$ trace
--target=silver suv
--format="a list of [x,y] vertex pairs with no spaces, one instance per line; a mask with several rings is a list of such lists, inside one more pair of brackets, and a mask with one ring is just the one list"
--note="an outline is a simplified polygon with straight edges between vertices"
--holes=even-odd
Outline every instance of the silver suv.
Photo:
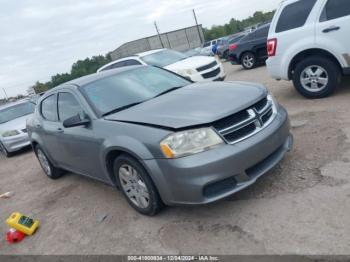
[[34,116],[28,122],[28,130],[32,145],[43,169],[48,177],[55,179],[62,175],[62,170],[67,170],[94,178],[120,188],[130,205],[143,214],[155,215],[163,205],[188,204],[205,204],[224,198],[252,184],[280,161],[285,154],[292,146],[292,137],[290,133],[287,112],[271,97],[262,85],[240,82],[194,83],[173,73],[156,67],[140,66],[132,66],[102,72],[74,80],[49,91],[38,102]]

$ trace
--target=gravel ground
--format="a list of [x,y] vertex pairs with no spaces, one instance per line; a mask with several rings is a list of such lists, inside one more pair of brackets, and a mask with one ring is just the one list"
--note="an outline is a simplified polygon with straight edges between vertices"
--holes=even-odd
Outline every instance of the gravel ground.
[[175,207],[167,208],[157,216],[151,218],[140,215],[130,208],[120,193],[113,188],[87,178],[72,174],[68,174],[57,181],[47,179],[30,149],[23,151],[8,159],[0,157],[0,194],[9,191],[14,191],[15,195],[9,199],[0,199],[0,220],[4,221],[14,210],[33,216],[41,220],[41,227],[33,236],[16,245],[8,245],[4,238],[7,228],[4,222],[0,222],[0,254],[180,254],[206,253],[215,254],[339,254],[350,255],[350,123],[349,112],[350,90],[350,80],[346,80],[341,88],[330,98],[319,100],[307,100],[297,94],[290,82],[279,82],[269,78],[265,66],[249,71],[244,71],[239,67],[224,63],[228,75],[227,80],[240,80],[264,83],[282,105],[286,107],[290,115],[295,142],[295,148],[275,169],[258,180],[256,184],[226,200],[206,206],[190,207]]

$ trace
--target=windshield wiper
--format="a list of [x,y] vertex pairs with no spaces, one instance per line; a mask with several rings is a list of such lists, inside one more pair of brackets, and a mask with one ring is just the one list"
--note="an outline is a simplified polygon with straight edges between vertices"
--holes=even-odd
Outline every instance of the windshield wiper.
[[173,87],[167,90],[160,93],[153,98],[161,96],[165,94],[173,91],[183,87],[184,86],[176,86],[178,87]]
[[107,112],[102,115],[103,117],[111,114],[116,113],[129,108],[135,106],[144,102],[144,101],[140,102],[137,102],[126,105],[112,110]]

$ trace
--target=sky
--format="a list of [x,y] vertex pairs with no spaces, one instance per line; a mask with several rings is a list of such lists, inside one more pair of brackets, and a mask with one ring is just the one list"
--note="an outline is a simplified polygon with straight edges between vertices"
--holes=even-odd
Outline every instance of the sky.
[[206,27],[227,23],[232,18],[243,19],[251,15],[256,11],[269,11],[277,8],[278,3],[282,0],[151,0],[17,0],[0,0],[0,98],[4,97],[3,88],[10,97],[19,94],[26,94],[26,90],[37,81],[46,82],[54,74],[69,72],[72,64],[77,60],[101,54],[105,54],[115,49],[123,43],[155,34],[154,21],[157,21],[160,32],[164,32],[194,25],[192,9],[195,9],[199,23]]

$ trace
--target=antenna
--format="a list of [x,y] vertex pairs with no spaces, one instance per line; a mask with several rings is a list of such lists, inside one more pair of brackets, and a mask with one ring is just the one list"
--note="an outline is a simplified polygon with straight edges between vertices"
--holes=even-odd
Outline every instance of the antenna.
[[159,38],[159,40],[161,44],[162,48],[164,48],[164,47],[160,34],[156,21],[154,23],[155,29],[156,27],[157,34]]

